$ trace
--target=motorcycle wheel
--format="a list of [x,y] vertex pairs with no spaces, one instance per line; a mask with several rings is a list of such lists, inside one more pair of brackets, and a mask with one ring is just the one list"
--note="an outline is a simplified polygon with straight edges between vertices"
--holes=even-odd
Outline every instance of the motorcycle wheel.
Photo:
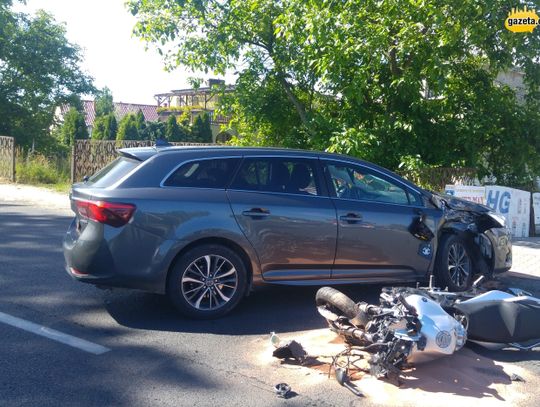
[[356,304],[348,296],[333,288],[329,287],[321,287],[316,294],[316,306],[323,306],[338,316],[344,316],[356,325],[365,326],[369,320],[369,317],[362,312],[360,312]]

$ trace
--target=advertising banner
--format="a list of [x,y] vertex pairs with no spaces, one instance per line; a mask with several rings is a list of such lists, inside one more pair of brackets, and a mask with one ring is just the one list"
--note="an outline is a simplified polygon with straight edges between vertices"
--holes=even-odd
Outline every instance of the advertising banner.
[[533,206],[534,218],[535,230],[537,235],[540,234],[540,193],[537,192],[532,194]]
[[529,237],[530,213],[530,205],[531,193],[529,192],[506,187],[496,186],[486,186],[486,205],[490,207],[495,212],[505,217],[509,229],[514,237]]
[[460,198],[477,203],[481,204],[485,204],[486,191],[485,187],[481,186],[454,185],[453,185],[447,185],[445,188],[445,193]]
[[[497,186],[474,186],[452,185],[446,185],[445,189],[445,193],[453,196],[489,206],[495,212],[503,216],[506,220],[507,227],[511,232],[514,237],[528,237],[530,224],[530,205],[531,193],[529,192],[507,187]],[[535,193],[536,199],[533,203],[535,205],[535,219],[536,229],[540,231],[540,193]]]

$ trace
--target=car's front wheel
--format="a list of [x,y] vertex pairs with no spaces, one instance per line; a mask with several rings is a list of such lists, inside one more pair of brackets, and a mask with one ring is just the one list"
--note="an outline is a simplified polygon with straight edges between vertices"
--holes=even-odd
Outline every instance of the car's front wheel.
[[448,234],[442,236],[439,246],[436,265],[436,273],[440,284],[443,288],[448,287],[448,291],[463,291],[469,288],[471,284],[473,273],[473,265],[465,239],[457,235]]
[[247,273],[245,265],[240,256],[229,248],[221,245],[206,244],[193,248],[183,255],[172,269],[168,279],[167,294],[172,303],[180,312],[189,317],[199,319],[211,319],[220,317],[231,311],[239,302],[245,293],[247,281]]

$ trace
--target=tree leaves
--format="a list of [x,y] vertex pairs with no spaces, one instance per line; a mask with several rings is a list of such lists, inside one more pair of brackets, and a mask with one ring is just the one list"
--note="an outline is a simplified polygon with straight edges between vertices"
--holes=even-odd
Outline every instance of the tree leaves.
[[65,27],[55,22],[52,16],[43,11],[39,11],[32,17],[22,13],[16,13],[10,10],[11,2],[1,1],[0,6],[0,133],[15,136],[18,144],[29,147],[35,141],[38,148],[49,144],[45,139],[53,122],[55,106],[74,101],[73,96],[93,92],[92,79],[81,71],[79,67],[82,57],[79,47],[67,41]]
[[[430,166],[465,166],[478,168],[481,174],[492,174],[515,185],[529,182],[540,170],[540,127],[527,125],[540,121],[540,29],[524,35],[509,32],[504,27],[504,20],[511,6],[505,0],[409,0],[354,0],[332,1],[310,0],[184,0],[130,0],[129,7],[139,20],[135,33],[147,41],[161,44],[169,57],[169,63],[222,73],[233,66],[239,75],[235,94],[225,96],[223,110],[228,112],[243,144],[279,145],[347,152],[395,169],[404,161]],[[496,82],[497,74],[509,71],[523,71],[527,95],[522,101],[517,99],[513,90]],[[412,162],[406,157],[420,157]],[[526,1],[532,9],[534,2]]]

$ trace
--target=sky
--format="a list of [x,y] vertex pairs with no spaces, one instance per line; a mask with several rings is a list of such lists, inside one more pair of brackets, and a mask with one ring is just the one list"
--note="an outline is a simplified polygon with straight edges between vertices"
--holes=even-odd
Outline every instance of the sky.
[[[115,102],[155,104],[154,94],[167,92],[171,90],[189,87],[187,77],[198,77],[207,78],[213,76],[191,72],[181,67],[172,72],[165,72],[162,58],[155,49],[145,50],[145,43],[132,35],[132,30],[137,20],[124,7],[125,0],[27,0],[26,5],[18,4],[15,10],[33,13],[39,9],[43,9],[53,15],[57,21],[65,23],[69,41],[78,45],[83,49],[84,61],[81,68],[95,79],[95,85],[99,88],[106,86],[111,89]],[[235,79],[229,74],[226,78],[228,84]]]

